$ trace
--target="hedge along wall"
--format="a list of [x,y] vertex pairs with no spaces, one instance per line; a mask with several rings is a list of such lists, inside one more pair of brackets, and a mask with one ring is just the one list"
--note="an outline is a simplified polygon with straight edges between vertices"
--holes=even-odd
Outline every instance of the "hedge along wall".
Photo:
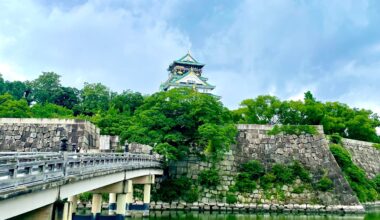
[[353,162],[360,167],[366,171],[367,177],[372,178],[379,174],[380,174],[380,150],[373,147],[373,143],[355,140],[349,139],[342,139],[343,147],[347,149],[350,153],[352,157]]
[[[295,200],[292,198],[284,202],[293,203],[313,203],[316,199],[326,205],[352,205],[359,204],[357,197],[345,179],[341,170],[329,150],[328,142],[324,136],[322,127],[316,127],[320,134],[316,135],[281,135],[271,136],[267,135],[267,131],[271,130],[274,126],[266,125],[238,125],[239,132],[236,145],[231,147],[231,151],[226,154],[224,160],[220,162],[218,167],[221,178],[220,185],[214,189],[200,189],[200,195],[199,202],[217,202],[218,195],[227,193],[229,188],[234,185],[236,176],[238,172],[240,165],[251,160],[258,160],[264,165],[266,170],[270,170],[275,163],[282,164],[290,164],[295,160],[301,162],[305,167],[309,169],[314,179],[320,179],[323,174],[327,173],[328,177],[333,180],[334,188],[332,192],[310,192],[305,195],[298,195]],[[208,169],[212,165],[205,162],[201,162],[194,157],[191,157],[186,160],[178,162],[170,167],[170,173],[178,177],[184,175],[196,181],[201,170]],[[249,195],[248,198],[241,198],[239,202],[245,201],[250,202],[274,203],[272,201],[263,199],[261,190],[255,190],[254,195]],[[290,195],[290,192],[284,192]]]

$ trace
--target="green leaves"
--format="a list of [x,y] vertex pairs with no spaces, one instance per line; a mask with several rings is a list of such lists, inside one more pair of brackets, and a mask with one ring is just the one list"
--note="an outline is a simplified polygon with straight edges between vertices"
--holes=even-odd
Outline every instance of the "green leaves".
[[220,157],[217,156],[226,151],[231,143],[233,143],[237,130],[235,125],[233,124],[230,112],[214,97],[206,94],[199,93],[190,89],[174,89],[169,91],[156,93],[146,98],[141,106],[136,110],[134,115],[131,120],[131,125],[124,134],[128,140],[151,145],[157,144],[155,148],[157,152],[164,152],[169,160],[175,160],[180,159],[188,154],[191,148],[196,148],[198,152],[209,156],[213,160]]

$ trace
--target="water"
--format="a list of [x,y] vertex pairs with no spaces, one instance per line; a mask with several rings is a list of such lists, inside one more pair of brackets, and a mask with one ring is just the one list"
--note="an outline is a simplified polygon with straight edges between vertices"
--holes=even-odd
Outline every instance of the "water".
[[[329,214],[319,214],[321,215],[313,214],[293,214],[261,213],[255,214],[257,213],[220,213],[212,212],[214,213],[206,212],[202,213],[196,212],[172,211],[151,211],[149,218],[142,218],[142,216],[136,216],[131,219],[158,220],[164,220],[168,219],[175,220],[380,220],[380,209],[374,209],[368,211],[364,214],[351,214],[347,215]],[[129,220],[132,218],[125,218]],[[88,211],[85,212],[89,214]]]

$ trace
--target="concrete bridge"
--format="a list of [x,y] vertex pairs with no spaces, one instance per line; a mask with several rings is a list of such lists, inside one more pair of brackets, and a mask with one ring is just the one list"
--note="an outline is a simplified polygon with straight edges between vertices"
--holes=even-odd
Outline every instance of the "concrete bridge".
[[[0,157],[0,219],[60,219],[66,220],[85,219],[100,219],[102,200],[102,193],[109,193],[109,215],[106,219],[122,219],[126,216],[130,215],[132,210],[142,210],[144,215],[149,215],[150,191],[156,175],[162,175],[161,162],[158,156],[142,154],[118,153],[41,153],[29,153],[1,152]],[[92,192],[92,216],[76,216],[77,202],[77,195],[85,192]],[[133,204],[133,188],[134,184],[144,184],[143,204],[139,205]],[[64,203],[62,208],[58,211],[59,204]]]

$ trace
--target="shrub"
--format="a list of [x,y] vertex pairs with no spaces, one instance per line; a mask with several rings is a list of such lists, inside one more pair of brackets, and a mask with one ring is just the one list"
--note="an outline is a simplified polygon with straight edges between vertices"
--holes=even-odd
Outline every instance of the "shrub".
[[335,133],[329,136],[329,141],[330,139],[331,143],[338,144],[342,144],[342,137],[337,133]]
[[191,189],[185,192],[183,196],[183,200],[186,202],[191,203],[198,201],[199,197],[199,193],[198,188],[194,187],[191,187]]
[[226,198],[226,202],[229,204],[235,204],[237,202],[237,198],[236,195],[235,195],[231,193],[227,193]]
[[260,184],[263,189],[267,189],[271,187],[271,185],[275,182],[276,178],[276,176],[272,173],[268,173],[266,174],[262,177],[260,179]]
[[313,135],[317,134],[317,130],[314,126],[308,125],[283,125],[281,126],[275,125],[272,130],[268,131],[267,135],[276,135],[282,132],[283,134],[290,135],[296,135],[309,134]]
[[251,178],[250,174],[246,173],[239,173],[237,176],[235,186],[237,191],[242,192],[250,193],[251,192],[256,189],[256,185],[257,186],[255,181],[251,179]]
[[330,150],[333,155],[341,168],[344,169],[352,164],[352,162],[351,157],[349,152],[341,146],[337,144],[331,144],[330,146]]
[[259,179],[260,177],[264,175],[264,168],[262,164],[258,161],[254,160],[252,160],[248,162],[243,164],[241,167],[241,171],[246,173],[250,174],[250,179],[255,180]]
[[272,168],[272,171],[276,178],[276,182],[284,184],[292,184],[295,178],[292,169],[284,165],[279,164],[275,164]]
[[208,188],[213,187],[217,187],[215,186],[219,185],[220,179],[219,172],[217,169],[213,168],[212,168],[208,170],[204,170],[199,173],[198,178],[199,176],[199,181],[200,185],[204,186]]
[[321,191],[325,191],[324,192],[332,189],[333,187],[333,181],[329,178],[326,176],[324,176],[317,182],[316,187],[317,189]]
[[374,143],[372,146],[378,150],[380,150],[380,144],[378,143]]
[[298,176],[302,181],[307,182],[311,182],[311,176],[309,171],[303,167],[301,163],[297,161],[294,161],[292,165],[290,167],[292,170],[294,176]]
[[375,186],[378,193],[380,193],[380,174],[378,174],[373,180]]
[[92,193],[88,192],[84,192],[84,193],[79,194],[79,200],[83,203],[85,203],[91,201],[92,197]]
[[304,192],[305,188],[305,186],[303,185],[299,185],[301,186],[295,187],[294,188],[292,192],[293,193],[300,194]]
[[157,191],[157,199],[166,202],[170,202],[174,200],[178,200],[179,198],[183,198],[188,192],[192,188],[191,179],[187,178],[186,176],[182,176],[182,177],[175,179],[165,179],[162,183],[161,181],[160,187]]
[[375,181],[372,181],[367,178],[364,170],[359,167],[352,162],[351,156],[347,150],[340,145],[336,144],[330,144],[330,150],[334,156],[336,160],[340,166],[343,172],[351,187],[355,192],[360,202],[374,201],[379,198],[379,194],[376,185]]

